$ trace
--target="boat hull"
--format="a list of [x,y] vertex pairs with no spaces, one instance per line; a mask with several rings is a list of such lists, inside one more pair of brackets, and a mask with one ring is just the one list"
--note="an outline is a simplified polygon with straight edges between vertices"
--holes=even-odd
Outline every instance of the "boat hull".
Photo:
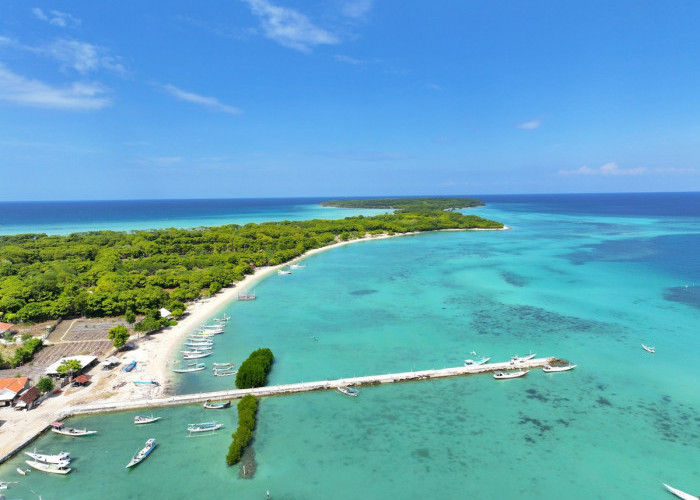
[[663,483],[664,487],[670,492],[679,498],[683,499],[684,500],[698,500],[698,498],[700,498],[672,487],[667,484]]
[[48,473],[57,474],[68,474],[72,469],[68,467],[61,467],[55,464],[48,464],[30,460],[26,460],[25,463],[31,467],[37,470]]

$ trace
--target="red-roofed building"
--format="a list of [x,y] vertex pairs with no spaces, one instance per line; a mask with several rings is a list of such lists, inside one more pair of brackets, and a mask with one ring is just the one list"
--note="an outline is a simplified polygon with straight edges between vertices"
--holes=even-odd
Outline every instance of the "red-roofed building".
[[20,396],[15,406],[15,410],[25,409],[29,410],[32,409],[36,401],[40,396],[40,392],[36,386],[31,387]]
[[12,378],[0,379],[0,405],[4,404],[6,406],[13,404],[21,392],[28,388],[28,377],[20,377],[18,378]]
[[11,330],[15,325],[7,323],[1,322],[0,323],[0,335],[2,335],[7,332]]
[[90,376],[83,374],[76,377],[72,380],[72,385],[76,386],[85,385],[90,382]]

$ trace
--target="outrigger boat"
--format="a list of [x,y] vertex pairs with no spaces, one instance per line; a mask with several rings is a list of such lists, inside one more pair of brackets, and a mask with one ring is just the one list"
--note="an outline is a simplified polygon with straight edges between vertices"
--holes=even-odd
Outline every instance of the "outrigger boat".
[[203,363],[192,363],[183,368],[173,369],[173,372],[178,373],[189,373],[204,370],[207,366]]
[[58,434],[77,437],[81,436],[93,435],[99,432],[96,430],[78,429],[66,426],[65,426],[63,422],[56,421],[51,424],[51,431]]
[[30,469],[28,469],[24,470],[18,467],[16,470],[17,470],[18,474],[23,475],[21,476],[26,476],[27,473],[30,472]]
[[50,454],[41,454],[36,452],[36,450],[33,452],[26,452],[24,453],[34,460],[41,463],[58,465],[65,466],[69,464],[71,460],[68,452],[63,452],[63,451],[58,454],[48,455]]
[[467,359],[464,360],[464,365],[467,366],[476,366],[485,364],[492,358],[488,357],[483,357],[479,360]]
[[129,468],[136,465],[145,459],[153,450],[156,446],[155,439],[151,438],[146,441],[145,447],[138,452],[131,460],[126,466],[125,468]]
[[44,472],[55,474],[67,474],[73,470],[65,465],[50,464],[34,461],[27,460],[24,462],[31,467],[37,470]]
[[642,344],[643,349],[648,352],[651,353],[655,353],[655,347],[651,347],[647,346],[644,344]]
[[555,366],[545,365],[542,370],[549,373],[554,372],[561,372],[571,370],[577,366],[578,365],[574,365],[568,364],[570,365],[562,366]]
[[214,421],[208,422],[189,424],[187,429],[190,434],[195,433],[201,433],[210,432],[212,433],[219,429],[223,427],[223,424]]
[[220,318],[213,318],[213,321],[218,322],[222,322],[229,321],[231,317],[225,314]]
[[191,351],[183,351],[183,359],[196,359],[211,356],[213,352]]
[[528,361],[532,359],[536,356],[536,353],[531,353],[531,354],[521,357],[517,355],[514,355],[511,359],[510,363],[513,364],[521,362]]
[[528,370],[519,370],[521,371],[513,372],[503,372],[499,371],[495,372],[494,373],[493,377],[496,379],[509,379],[516,378],[524,376],[528,373]]
[[236,370],[214,370],[212,375],[219,377],[232,376],[237,374],[239,372]]
[[210,401],[212,400],[208,400],[203,403],[203,408],[208,409],[225,409],[230,407],[231,405],[231,400],[226,401],[228,402],[214,403]]
[[163,417],[157,416],[159,417],[156,417],[152,415],[149,417],[136,415],[134,418],[134,424],[138,425],[139,424],[146,424],[154,422],[159,420]]
[[358,396],[359,392],[358,390],[352,387],[344,386],[340,386],[336,389],[340,392],[349,396],[353,396],[354,397]]
[[142,385],[159,386],[159,384],[158,382],[154,380],[149,380],[151,381],[133,381],[133,384],[138,385]]
[[664,487],[670,492],[679,498],[683,499],[684,500],[696,500],[700,499],[700,498],[672,487],[665,483],[663,483]]
[[231,368],[235,365],[233,363],[229,362],[222,363],[218,363],[214,362],[213,364],[212,362],[212,368],[213,370],[220,369],[226,369]]

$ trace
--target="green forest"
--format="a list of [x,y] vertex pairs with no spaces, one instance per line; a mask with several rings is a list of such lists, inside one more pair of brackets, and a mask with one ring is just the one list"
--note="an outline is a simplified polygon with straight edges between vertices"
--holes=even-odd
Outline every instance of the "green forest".
[[454,198],[440,197],[436,198],[420,197],[414,197],[412,198],[376,198],[360,199],[332,200],[321,202],[322,206],[345,208],[361,208],[384,209],[392,209],[398,212],[412,211],[453,210],[461,208],[467,208],[481,206],[485,204],[479,200],[470,198]]
[[213,294],[250,273],[257,267],[281,264],[301,255],[309,250],[368,235],[390,234],[447,229],[502,228],[501,223],[450,210],[463,207],[464,199],[454,199],[455,203],[445,205],[446,198],[436,204],[422,203],[415,209],[402,208],[394,213],[367,217],[359,216],[336,220],[287,221],[190,229],[165,229],[122,232],[98,231],[65,235],[25,234],[0,237],[0,321],[22,323],[79,316],[105,317],[129,314],[149,315],[159,308],[182,311],[185,302]]

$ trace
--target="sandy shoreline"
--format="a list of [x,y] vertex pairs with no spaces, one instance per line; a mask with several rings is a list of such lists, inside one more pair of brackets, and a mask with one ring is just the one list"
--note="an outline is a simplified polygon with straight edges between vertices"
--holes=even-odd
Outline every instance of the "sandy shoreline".
[[[125,373],[120,367],[106,370],[98,366],[90,371],[92,383],[85,387],[74,388],[67,385],[60,394],[46,400],[30,411],[17,411],[11,408],[0,408],[0,461],[61,416],[68,406],[99,401],[122,401],[150,399],[166,396],[172,386],[173,374],[170,363],[176,351],[189,333],[194,332],[198,326],[210,320],[217,312],[236,299],[239,292],[251,290],[258,282],[281,268],[298,262],[318,253],[352,243],[383,239],[420,233],[403,233],[394,235],[379,235],[344,241],[312,250],[284,264],[256,269],[254,273],[222,290],[214,296],[188,305],[186,316],[175,326],[167,328],[157,333],[136,339],[136,349],[118,354],[118,358],[124,363],[136,361],[136,370]],[[135,385],[133,381],[156,381],[159,385]],[[505,225],[501,230],[510,229]]]

